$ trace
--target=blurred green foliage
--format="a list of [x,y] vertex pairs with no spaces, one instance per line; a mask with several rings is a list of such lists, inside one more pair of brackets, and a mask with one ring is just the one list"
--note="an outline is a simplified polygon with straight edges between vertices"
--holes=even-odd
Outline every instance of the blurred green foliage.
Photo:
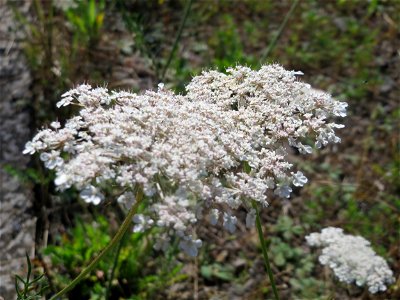
[[235,269],[233,266],[229,265],[224,265],[216,263],[214,263],[209,265],[205,264],[201,266],[200,272],[203,277],[208,280],[214,280],[216,279],[226,281],[232,281],[236,278],[234,273]]
[[103,25],[104,18],[105,12],[105,0],[97,0],[78,1],[76,0],[74,5],[68,8],[64,12],[68,21],[73,26],[75,34],[75,42],[82,42],[86,43],[89,47],[96,44],[100,37],[100,31]]
[[[146,233],[130,233],[125,236],[115,268],[115,274],[110,286],[109,299],[117,299],[121,297],[132,299],[153,299],[162,290],[173,283],[186,279],[186,275],[180,273],[182,265],[173,260],[176,254],[176,248],[172,248],[164,257],[152,258],[152,244]],[[102,216],[98,216],[95,221],[90,223],[77,220],[77,225],[68,232],[58,237],[55,245],[50,245],[43,250],[43,254],[51,259],[53,273],[51,274],[52,284],[58,289],[62,287],[76,276],[86,264],[102,250],[110,242],[110,229],[109,220]],[[73,295],[95,299],[104,299],[115,257],[111,255],[98,264],[94,273],[85,280],[79,283],[71,293]],[[136,296],[130,298],[131,294]]]
[[296,239],[303,239],[305,232],[305,228],[308,224],[296,224],[294,220],[288,216],[284,215],[279,217],[272,229],[273,236],[269,240],[269,250],[274,263],[283,273],[287,273],[290,277],[289,282],[291,286],[291,299],[326,299],[328,292],[324,283],[313,276],[316,261],[312,256],[304,251],[302,247],[294,247],[293,245]]
[[[215,68],[221,71],[225,71],[226,68],[237,65],[243,65],[254,66],[257,64],[257,60],[251,55],[244,52],[243,45],[236,25],[233,16],[225,14],[221,16],[223,26],[222,24],[209,39],[208,45],[213,51],[213,56],[210,58],[209,67]],[[251,28],[250,23],[247,23],[249,28]]]

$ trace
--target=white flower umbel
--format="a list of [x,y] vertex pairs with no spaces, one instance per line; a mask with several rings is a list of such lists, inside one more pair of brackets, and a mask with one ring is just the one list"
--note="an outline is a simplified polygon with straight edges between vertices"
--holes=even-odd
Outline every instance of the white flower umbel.
[[[55,169],[56,176],[55,183],[59,191],[74,187],[81,191],[90,185],[104,192],[104,186],[113,186],[113,195],[123,195],[118,199],[128,205],[132,204],[132,194],[138,187],[144,192],[148,206],[143,215],[154,221],[151,225],[160,227],[160,232],[168,232],[169,236],[187,237],[195,234],[194,229],[202,214],[208,215],[211,211],[211,224],[217,224],[220,211],[225,229],[233,233],[237,220],[234,215],[237,208],[243,207],[249,211],[253,200],[262,207],[268,207],[268,198],[275,196],[289,198],[292,191],[292,185],[301,186],[308,181],[302,172],[292,173],[292,165],[289,161],[287,147],[294,147],[304,154],[311,153],[313,148],[307,141],[314,140],[317,147],[341,140],[335,134],[335,129],[342,127],[329,121],[332,117],[344,116],[346,104],[336,100],[326,93],[313,89],[295,77],[301,73],[286,70],[278,65],[267,65],[256,71],[240,66],[228,69],[226,74],[215,71],[207,71],[194,78],[186,88],[187,95],[177,95],[160,84],[156,92],[148,91],[141,95],[82,85],[65,93],[56,105],[60,107],[72,104],[80,108],[79,115],[71,118],[62,126],[54,124],[38,133],[26,146],[24,153],[29,154],[40,152],[47,168]],[[103,197],[91,194],[86,190],[81,194],[86,201],[99,204]],[[138,231],[150,227],[138,219],[136,225]],[[183,247],[195,253],[186,240]],[[250,213],[247,224],[252,225],[254,216]]]
[[348,283],[354,283],[360,286],[366,285],[371,293],[375,293],[386,290],[388,285],[394,282],[393,273],[384,259],[376,254],[371,247],[370,242],[360,236],[346,235],[341,228],[330,227],[322,229],[321,233],[313,233],[305,237],[309,246],[319,247],[323,247],[322,252],[319,258],[320,263],[324,265],[328,265],[334,272],[340,281]]

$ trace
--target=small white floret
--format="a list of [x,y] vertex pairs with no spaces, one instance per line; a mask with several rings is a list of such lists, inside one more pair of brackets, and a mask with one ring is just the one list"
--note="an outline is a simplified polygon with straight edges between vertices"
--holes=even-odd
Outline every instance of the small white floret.
[[246,227],[249,228],[253,228],[255,226],[256,214],[256,210],[254,209],[249,209],[251,210],[247,213],[246,218]]
[[199,239],[193,240],[193,239],[191,235],[188,236],[183,238],[183,240],[181,240],[179,244],[179,248],[185,252],[188,255],[192,257],[196,257],[198,254],[198,249],[201,248],[202,244],[202,241]]
[[103,199],[104,201],[104,195],[100,192],[98,188],[91,185],[89,186],[88,186],[80,192],[80,196],[85,202],[89,203],[93,203],[94,205],[98,205]]
[[301,171],[296,172],[298,173],[293,174],[293,185],[299,187],[301,187],[308,182],[308,180]]
[[209,216],[209,220],[212,225],[216,225],[218,223],[219,215],[219,210],[217,209],[211,209]]
[[290,195],[292,191],[292,188],[286,185],[281,185],[283,186],[278,185],[274,192],[275,194],[282,198],[290,198]]
[[135,214],[133,218],[133,223],[134,221],[135,225],[133,229],[134,232],[143,232],[151,227],[154,223],[154,221],[149,217],[142,214]]
[[63,165],[64,161],[63,160],[60,156],[60,152],[58,151],[54,151],[54,150],[49,153],[45,152],[40,154],[40,158],[44,163],[46,168],[47,167],[49,169],[54,169]]
[[229,213],[225,213],[224,211],[223,220],[223,226],[226,230],[232,234],[233,233],[236,231],[236,226],[237,220],[236,216],[233,216]]
[[34,143],[30,141],[26,143],[25,148],[23,151],[23,154],[29,154],[31,155],[35,153],[36,151],[35,146],[34,148]]

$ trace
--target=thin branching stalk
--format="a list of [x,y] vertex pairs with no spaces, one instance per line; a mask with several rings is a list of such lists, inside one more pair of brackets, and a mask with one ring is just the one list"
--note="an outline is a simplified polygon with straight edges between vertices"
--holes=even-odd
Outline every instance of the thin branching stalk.
[[274,296],[276,300],[279,300],[279,296],[274,279],[268,255],[266,246],[266,242],[264,238],[259,211],[257,205],[253,200],[253,207],[256,211],[256,226],[258,233],[261,246],[265,264],[270,281],[273,290]]
[[127,236],[127,231],[119,242],[118,247],[116,251],[111,272],[109,279],[107,288],[106,290],[105,299],[109,299],[110,294],[113,280],[115,272],[118,262],[120,254],[122,248],[124,243]]
[[286,15],[278,30],[276,35],[273,38],[266,49],[262,56],[260,60],[260,64],[264,63],[265,61],[268,57],[271,52],[274,48],[284,29],[285,28],[288,21],[292,15],[299,2],[299,0],[294,0],[292,4],[290,9]]
[[171,62],[177,47],[182,34],[183,29],[186,23],[190,10],[192,4],[192,0],[187,0],[187,4],[186,6],[184,15],[181,23],[175,40],[173,46],[166,64],[164,67],[161,77],[161,80],[164,80],[166,73]]
[[136,201],[129,211],[125,219],[115,235],[111,241],[93,261],[67,286],[55,295],[50,298],[50,300],[54,300],[59,298],[63,295],[69,291],[74,288],[75,285],[79,283],[82,279],[91,272],[102,258],[106,256],[121,239],[129,228],[133,217],[135,214],[138,207],[143,199],[143,192],[140,188],[136,197]]

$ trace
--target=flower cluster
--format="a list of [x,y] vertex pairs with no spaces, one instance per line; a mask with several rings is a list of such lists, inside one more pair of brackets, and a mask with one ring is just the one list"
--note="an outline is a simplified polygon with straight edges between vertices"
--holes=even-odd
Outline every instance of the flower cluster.
[[256,71],[240,66],[228,69],[226,74],[214,71],[206,71],[194,78],[187,87],[187,95],[177,95],[160,84],[157,91],[148,91],[140,95],[127,92],[109,91],[105,88],[93,88],[88,85],[82,85],[64,94],[57,106],[77,105],[81,107],[79,115],[67,120],[63,128],[53,122],[50,128],[42,129],[26,146],[24,153],[40,152],[45,165],[56,172],[55,184],[60,191],[73,186],[81,191],[81,198],[96,205],[104,199],[103,187],[112,184],[115,192],[120,191],[119,203],[133,203],[133,190],[138,187],[144,191],[148,205],[146,216],[135,217],[136,230],[145,230],[154,226],[162,227],[167,235],[157,244],[157,248],[164,249],[171,236],[179,236],[181,248],[192,256],[196,254],[202,242],[195,238],[195,226],[206,214],[209,221],[215,224],[221,221],[225,229],[233,234],[237,221],[233,211],[243,206],[249,213],[245,223],[249,226],[254,223],[253,201],[264,207],[268,205],[268,198],[275,195],[288,199],[292,191],[291,186],[302,187],[308,180],[301,171],[291,172],[292,164],[288,162],[288,146],[296,147],[303,154],[312,153],[314,147],[303,142],[314,138],[316,149],[330,142],[336,143],[341,140],[335,135],[335,129],[344,127],[329,121],[330,117],[342,117],[346,115],[346,103],[337,101],[327,94],[297,80],[298,72],[288,71],[278,65],[267,65]]
[[385,291],[390,284],[394,282],[393,273],[384,259],[376,254],[370,247],[370,242],[359,236],[346,235],[341,228],[327,227],[329,228],[322,229],[321,233],[313,233],[305,237],[309,246],[323,247],[322,252],[319,258],[320,264],[327,265],[332,269],[339,280],[350,284],[354,282],[359,286],[368,286],[368,290],[372,293],[376,293],[380,291]]

